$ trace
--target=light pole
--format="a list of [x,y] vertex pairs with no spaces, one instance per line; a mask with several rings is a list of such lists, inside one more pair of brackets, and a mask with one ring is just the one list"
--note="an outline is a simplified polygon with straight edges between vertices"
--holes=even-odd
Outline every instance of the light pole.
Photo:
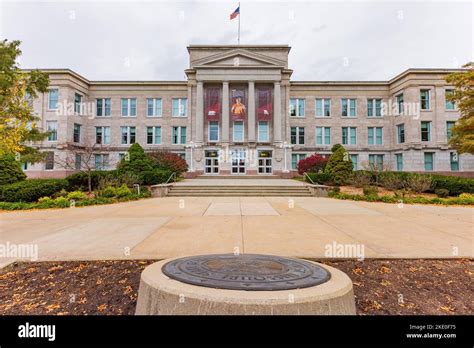
[[190,148],[190,171],[192,172],[194,171],[193,158],[193,149],[198,146],[195,145],[193,141],[190,141],[190,142],[186,147]]

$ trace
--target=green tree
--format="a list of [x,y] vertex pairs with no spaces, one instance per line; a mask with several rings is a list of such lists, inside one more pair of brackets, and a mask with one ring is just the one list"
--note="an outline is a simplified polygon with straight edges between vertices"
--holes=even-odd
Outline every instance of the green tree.
[[19,161],[15,160],[14,156],[10,154],[5,154],[0,157],[0,185],[3,185],[12,183],[23,180],[27,177],[22,170]]
[[325,168],[325,172],[331,175],[333,182],[337,185],[341,185],[345,184],[350,177],[352,173],[352,162],[349,155],[343,146],[339,144],[337,144],[332,147],[332,153],[327,164]]
[[453,102],[454,102],[459,110],[461,117],[452,129],[452,136],[449,141],[449,145],[456,149],[459,154],[464,153],[474,154],[474,62],[471,62],[463,66],[467,70],[460,72],[452,73],[446,77],[446,81],[450,84],[454,86],[454,93],[448,98]]
[[118,170],[121,175],[125,174],[135,176],[140,179],[141,173],[147,171],[153,171],[153,163],[151,159],[146,155],[144,150],[138,143],[134,143],[136,144],[131,145],[126,156],[122,159],[118,166]]
[[25,145],[26,141],[39,141],[48,136],[49,132],[44,132],[36,126],[36,122],[40,119],[34,113],[30,102],[33,98],[37,97],[37,93],[46,92],[49,84],[49,77],[42,72],[35,70],[28,72],[23,71],[18,67],[17,60],[21,54],[20,45],[20,41],[12,41],[2,40],[0,46],[0,155],[9,154],[14,155],[19,152],[22,157],[22,161],[34,163],[40,161],[43,157],[41,153],[35,148]]

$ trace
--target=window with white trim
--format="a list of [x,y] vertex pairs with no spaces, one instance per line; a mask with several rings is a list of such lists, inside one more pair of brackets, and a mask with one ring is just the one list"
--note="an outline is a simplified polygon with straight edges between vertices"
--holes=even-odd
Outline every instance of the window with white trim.
[[234,121],[233,126],[233,141],[236,142],[243,142],[244,140],[244,122],[242,121]]
[[291,118],[292,117],[304,117],[305,115],[305,99],[299,98],[290,98],[289,110]]
[[159,126],[155,126],[151,127],[147,127],[147,144],[152,145],[160,145],[162,141],[161,127]]
[[304,127],[291,127],[290,132],[290,140],[291,144],[300,145],[304,145],[305,141],[305,131]]
[[258,141],[261,142],[268,142],[269,140],[269,125],[268,121],[259,121],[258,124]]
[[96,127],[96,144],[101,144],[103,145],[110,144],[110,127],[106,126],[98,126],[100,127]]
[[124,117],[136,117],[137,111],[137,102],[136,98],[122,98],[121,101],[121,116]]
[[176,127],[172,127],[172,144],[186,144],[186,127],[178,126]]
[[342,99],[341,100],[341,115],[344,117],[356,117],[357,115],[357,104],[356,99],[352,99],[344,98]]
[[378,98],[372,98],[367,100],[367,112],[368,117],[380,117],[382,116],[381,107],[382,103],[382,99]]
[[219,140],[219,123],[216,121],[209,121],[208,128],[208,140],[211,142],[218,142]]
[[58,104],[59,100],[59,90],[57,89],[50,89],[48,93],[48,109],[52,110],[57,109]]
[[316,144],[319,145],[330,145],[331,143],[331,128],[329,127],[316,127]]
[[99,117],[104,117],[111,116],[111,99],[109,98],[100,98],[96,99],[96,116]]
[[317,98],[315,104],[316,109],[315,113],[316,117],[330,117],[331,115],[331,99],[327,98]]
[[162,99],[160,98],[147,98],[147,117],[161,117],[162,115]]
[[46,127],[48,132],[50,132],[48,136],[47,141],[57,141],[57,136],[58,122],[56,121],[46,121]]
[[127,145],[134,144],[136,141],[136,127],[126,126],[121,126],[121,144],[123,145]]
[[356,145],[357,143],[357,128],[355,127],[342,127],[342,144],[345,145]]
[[172,117],[186,117],[187,115],[187,98],[173,98],[172,101]]

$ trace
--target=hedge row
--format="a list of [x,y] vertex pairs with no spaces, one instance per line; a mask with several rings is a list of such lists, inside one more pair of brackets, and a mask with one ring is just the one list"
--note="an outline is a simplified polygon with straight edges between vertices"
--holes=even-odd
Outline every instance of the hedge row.
[[[116,184],[134,184],[151,185],[164,183],[171,175],[173,171],[161,169],[153,169],[155,170],[144,171],[136,176],[132,176],[122,173],[118,170],[102,171],[91,171],[91,182],[92,190],[96,190],[103,180],[115,181]],[[88,191],[88,173],[84,172],[80,172],[69,175],[66,179],[68,181],[70,190],[79,190]]]
[[30,180],[19,181],[15,183],[0,186],[0,201],[11,202],[36,202],[40,197],[51,196],[60,191],[68,188],[68,182],[63,179],[28,179]]
[[[359,186],[374,185],[384,186],[389,189],[398,189],[404,187],[409,187],[411,182],[413,182],[415,178],[425,178],[431,180],[431,184],[427,192],[435,192],[442,189],[448,191],[450,196],[456,196],[462,193],[474,193],[474,179],[454,176],[448,176],[432,174],[421,174],[406,172],[394,172],[390,171],[377,174],[373,172],[360,170],[353,173],[353,182],[356,176],[359,179],[366,177],[368,181]],[[327,184],[332,182],[331,176],[325,173],[308,173],[309,177],[316,183],[321,184]],[[390,182],[396,186],[397,184],[402,187],[388,187],[386,185]],[[394,182],[393,178],[398,179],[398,183]],[[304,179],[309,182],[308,178]]]
[[474,197],[461,197],[439,198],[440,197],[433,198],[429,198],[420,196],[418,197],[408,197],[402,198],[395,196],[384,196],[368,195],[348,194],[336,192],[330,192],[329,197],[345,200],[365,201],[374,202],[394,203],[415,204],[426,204],[449,205],[474,205]]

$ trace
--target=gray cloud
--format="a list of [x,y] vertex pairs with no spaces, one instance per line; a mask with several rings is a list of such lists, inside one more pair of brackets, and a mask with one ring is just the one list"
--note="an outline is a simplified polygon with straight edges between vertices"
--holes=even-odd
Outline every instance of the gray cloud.
[[[472,59],[472,6],[470,2],[322,2],[244,1],[241,7],[241,44],[291,44],[290,61],[294,80],[386,80],[410,67],[458,67]],[[237,20],[229,21],[229,15],[236,8],[237,1],[188,1],[184,2],[166,1],[42,1],[8,1],[1,2],[0,33],[3,38],[21,40],[23,53],[21,63],[23,68],[70,68],[92,80],[185,80],[184,70],[188,65],[187,44],[236,44]]]

